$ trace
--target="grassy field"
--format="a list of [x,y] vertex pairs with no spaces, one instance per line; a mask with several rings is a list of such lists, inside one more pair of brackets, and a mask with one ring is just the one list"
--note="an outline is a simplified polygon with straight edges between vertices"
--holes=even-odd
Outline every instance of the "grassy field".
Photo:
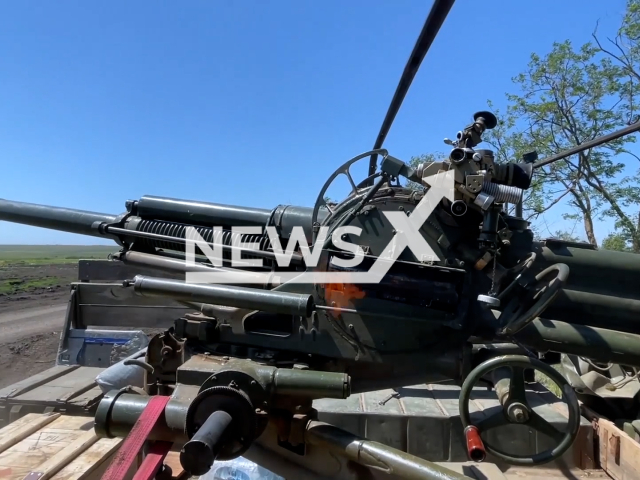
[[106,259],[108,254],[118,251],[118,247],[114,244],[113,246],[107,245],[88,245],[84,246],[80,245],[0,245],[0,267],[14,265],[40,265],[53,264],[76,263],[80,259]]
[[0,294],[8,294],[17,293],[25,291],[30,291],[35,289],[51,287],[65,283],[65,280],[59,277],[51,276],[40,279],[27,279],[11,278],[4,280],[0,280]]

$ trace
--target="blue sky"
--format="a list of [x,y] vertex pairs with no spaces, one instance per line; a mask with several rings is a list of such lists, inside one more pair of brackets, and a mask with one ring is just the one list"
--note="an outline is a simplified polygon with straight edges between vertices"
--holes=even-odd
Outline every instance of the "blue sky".
[[[42,2],[34,1],[0,3],[0,198],[114,213],[123,212],[125,200],[148,194],[270,208],[282,203],[312,205],[323,183],[338,165],[372,147],[406,61],[431,5],[431,1],[349,0],[280,0],[269,2],[256,0],[97,2],[71,1]],[[554,40],[588,41],[598,19],[601,31],[614,32],[624,11],[624,1],[566,0],[558,1],[458,0],[424,61],[384,146],[402,160],[427,151],[446,151],[442,138],[453,137],[490,98],[498,108],[505,105],[505,93],[515,91],[510,79],[525,67],[531,52],[546,53]],[[0,222],[0,243],[73,244],[96,243],[85,237]],[[548,217],[552,232],[563,226],[555,214]],[[608,228],[604,223],[597,228],[601,238]]]

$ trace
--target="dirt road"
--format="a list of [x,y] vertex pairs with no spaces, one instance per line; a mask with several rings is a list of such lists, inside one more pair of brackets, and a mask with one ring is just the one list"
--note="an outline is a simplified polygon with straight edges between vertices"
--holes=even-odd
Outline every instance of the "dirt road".
[[64,303],[43,307],[26,308],[16,311],[12,311],[0,312],[0,340],[1,344],[12,343],[36,334],[43,334],[55,332],[60,332],[63,326],[67,303],[65,300]]
[[59,340],[69,296],[69,283],[77,279],[77,264],[65,264],[63,265],[7,266],[0,268],[0,388],[4,387],[54,366]]
[[30,307],[22,303],[20,310],[6,310],[0,312],[0,389],[54,366],[60,335],[64,321],[67,299],[59,299],[54,305]]
[[[77,264],[63,264],[61,265],[44,265],[0,267],[0,389],[38,373],[54,366],[70,292],[69,283],[78,279]],[[160,331],[157,329],[141,329],[148,335],[154,335]]]

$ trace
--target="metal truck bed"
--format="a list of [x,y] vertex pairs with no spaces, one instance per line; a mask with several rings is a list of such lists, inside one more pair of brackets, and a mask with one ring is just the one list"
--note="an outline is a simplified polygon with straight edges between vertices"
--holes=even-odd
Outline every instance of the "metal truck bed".
[[[434,384],[355,394],[344,400],[320,399],[314,402],[320,420],[334,424],[352,433],[380,442],[425,459],[443,464],[478,479],[609,478],[624,480],[640,478],[640,445],[610,422],[590,416],[582,419],[579,438],[559,462],[534,469],[502,465],[489,456],[485,464],[474,465],[467,462],[458,410],[459,387],[452,385]],[[167,328],[182,309],[168,302],[122,296],[120,286],[116,284],[87,283],[91,281],[113,281],[126,276],[121,269],[103,267],[111,262],[82,261],[79,274],[81,282],[73,284],[65,327],[61,337],[57,365],[41,373],[0,390],[0,442],[1,453],[7,439],[14,436],[17,426],[44,414],[63,413],[56,422],[75,422],[84,428],[93,424],[93,416],[103,393],[94,380],[99,372],[126,353],[128,344],[139,347],[144,334],[139,330],[95,330],[115,327],[119,329]],[[540,451],[548,447],[547,439],[521,425],[510,425],[496,431],[486,439],[514,453]],[[529,385],[529,401],[542,416],[558,426],[566,423],[567,415],[563,404],[539,384]],[[490,414],[499,406],[495,393],[476,387],[473,395],[472,416]],[[96,466],[87,470],[86,476],[68,477],[94,480],[88,474],[98,471]],[[0,480],[4,479],[1,460],[5,457],[0,453]],[[95,445],[106,445],[106,441],[98,440]],[[96,462],[102,464],[107,458],[100,457]],[[170,457],[175,464],[174,473],[181,467]],[[117,324],[112,323],[115,315],[119,318]],[[125,306],[128,313],[122,316]]]

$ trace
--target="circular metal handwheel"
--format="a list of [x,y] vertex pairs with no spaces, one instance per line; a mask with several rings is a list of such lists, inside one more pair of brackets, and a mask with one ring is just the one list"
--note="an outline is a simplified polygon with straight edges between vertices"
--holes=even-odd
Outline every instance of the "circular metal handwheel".
[[213,412],[224,411],[232,417],[231,436],[222,448],[217,458],[219,460],[232,460],[245,453],[257,436],[256,415],[255,410],[248,396],[240,390],[224,386],[214,386],[200,391],[189,406],[186,414],[184,430],[188,438],[192,439],[195,434]]
[[525,297],[517,296],[508,303],[503,310],[499,318],[500,325],[502,326],[498,332],[499,335],[513,335],[524,328],[532,321],[543,313],[555,298],[568,279],[569,273],[569,268],[566,264],[558,263],[547,268],[536,275],[534,280],[533,285],[525,287],[527,289]]
[[388,155],[387,149],[378,149],[363,153],[352,158],[335,170],[325,183],[321,189],[316,200],[312,213],[311,225],[314,229],[313,236],[314,245],[317,238],[315,227],[320,226],[319,217],[319,209],[324,206],[329,212],[329,216],[325,218],[325,222],[331,217],[338,212],[330,207],[325,199],[325,195],[330,186],[331,186],[338,176],[342,175],[346,176],[352,189],[348,197],[345,201],[358,195],[364,187],[363,183],[378,176],[378,174],[372,175],[357,185],[353,179],[350,172],[350,167],[360,160],[376,155],[381,155],[384,160]]
[[[540,453],[529,455],[511,455],[499,450],[482,439],[487,452],[512,465],[537,465],[547,463],[557,459],[565,453],[572,444],[577,436],[580,424],[580,412],[577,398],[572,388],[564,377],[550,366],[536,359],[519,355],[507,355],[493,358],[479,365],[466,378],[461,389],[459,401],[460,418],[464,429],[471,425],[475,426],[481,435],[489,430],[508,424],[523,424],[549,437],[556,442],[556,446]],[[566,432],[560,431],[537,413],[529,406],[525,393],[524,372],[527,368],[540,371],[550,378],[561,389],[563,400],[567,403],[569,415]],[[507,392],[501,399],[502,407],[501,411],[474,423],[471,422],[469,410],[472,389],[481,378],[491,372],[504,367],[512,370]]]

